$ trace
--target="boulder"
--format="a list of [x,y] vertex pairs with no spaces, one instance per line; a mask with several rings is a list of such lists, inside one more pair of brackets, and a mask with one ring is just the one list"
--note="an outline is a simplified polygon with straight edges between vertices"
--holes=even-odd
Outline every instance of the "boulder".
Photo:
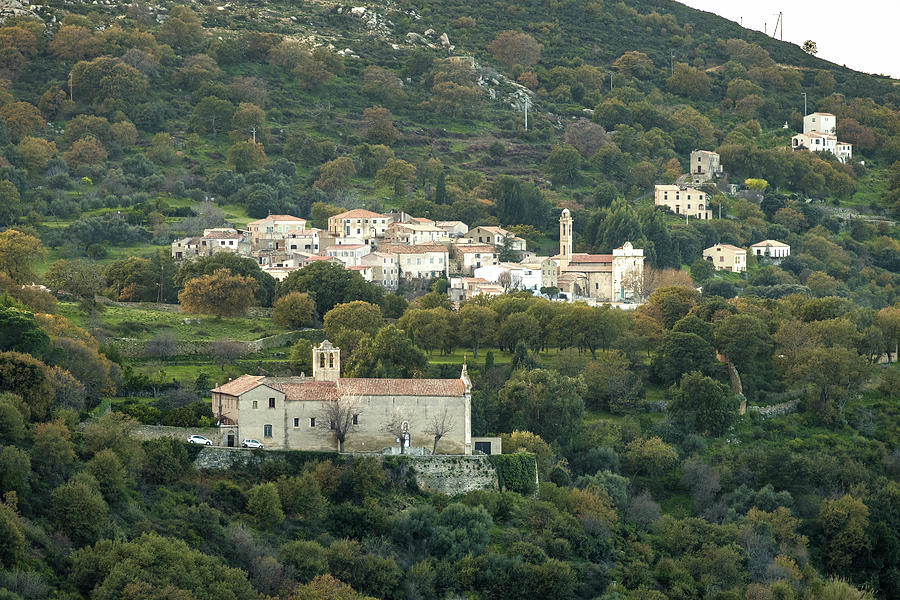
[[442,33],[440,37],[440,42],[443,47],[450,47],[450,43],[448,35],[446,33]]

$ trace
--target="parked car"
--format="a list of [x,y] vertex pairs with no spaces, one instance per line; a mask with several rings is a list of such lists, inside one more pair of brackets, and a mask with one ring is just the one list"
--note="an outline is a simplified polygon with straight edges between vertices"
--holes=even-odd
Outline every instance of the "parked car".
[[249,448],[260,449],[264,448],[264,445],[258,441],[254,439],[244,439],[240,445],[244,448]]
[[197,435],[192,435],[187,438],[188,443],[194,444],[198,444],[202,445],[211,446],[212,444],[211,440],[208,439],[203,436]]

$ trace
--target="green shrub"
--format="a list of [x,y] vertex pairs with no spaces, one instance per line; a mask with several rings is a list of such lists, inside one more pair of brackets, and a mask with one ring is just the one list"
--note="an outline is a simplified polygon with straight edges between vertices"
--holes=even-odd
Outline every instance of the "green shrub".
[[497,470],[499,484],[501,489],[515,492],[525,495],[530,495],[536,493],[536,473],[537,467],[535,454],[520,452],[513,454],[490,455],[489,459]]

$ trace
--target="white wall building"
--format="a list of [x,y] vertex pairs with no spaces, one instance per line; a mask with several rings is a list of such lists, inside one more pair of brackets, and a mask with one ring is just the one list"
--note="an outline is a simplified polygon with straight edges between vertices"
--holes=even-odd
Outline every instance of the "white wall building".
[[828,113],[815,112],[805,116],[803,120],[803,133],[810,133],[815,132],[836,135],[836,119],[835,115]]

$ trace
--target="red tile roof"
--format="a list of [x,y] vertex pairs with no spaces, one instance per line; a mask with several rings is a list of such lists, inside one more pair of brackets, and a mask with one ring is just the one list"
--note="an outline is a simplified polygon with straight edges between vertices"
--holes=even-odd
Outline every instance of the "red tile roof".
[[221,393],[233,396],[238,396],[258,386],[265,377],[249,375],[245,374],[236,379],[213,389],[210,391],[217,393]]
[[383,248],[384,252],[395,254],[418,254],[426,252],[436,252],[447,253],[448,251],[447,247],[439,244],[420,244],[416,245],[394,245]]
[[337,219],[339,220],[346,219],[381,218],[386,218],[386,215],[377,213],[364,209],[353,209],[330,217],[330,219]]
[[599,254],[573,253],[569,264],[576,263],[580,264],[585,263],[613,263],[613,255],[609,254]]
[[465,385],[461,379],[388,379],[366,378],[340,378],[339,383],[298,378],[269,378],[262,376],[244,375],[211,391],[238,397],[262,384],[285,393],[286,400],[299,401],[312,401],[335,400],[342,394],[358,396],[429,396],[452,397],[465,395]]

